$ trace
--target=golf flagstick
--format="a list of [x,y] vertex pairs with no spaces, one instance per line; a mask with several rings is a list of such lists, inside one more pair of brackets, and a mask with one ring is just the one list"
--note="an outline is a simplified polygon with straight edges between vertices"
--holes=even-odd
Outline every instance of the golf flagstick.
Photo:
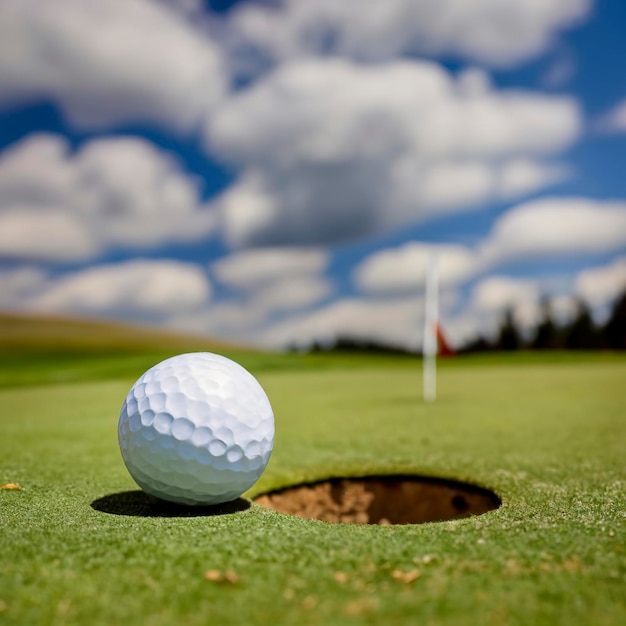
[[437,327],[438,321],[438,264],[437,253],[431,253],[426,279],[425,292],[425,315],[423,345],[423,397],[425,401],[435,401],[437,392],[436,367],[436,361],[438,349]]

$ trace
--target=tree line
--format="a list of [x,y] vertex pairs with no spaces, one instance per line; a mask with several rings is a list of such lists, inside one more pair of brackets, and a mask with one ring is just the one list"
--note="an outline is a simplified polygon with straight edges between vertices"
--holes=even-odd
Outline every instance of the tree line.
[[531,350],[626,350],[626,289],[612,306],[609,316],[603,324],[595,324],[589,306],[582,300],[578,300],[574,317],[564,325],[556,322],[552,313],[550,300],[546,298],[542,302],[542,314],[539,322],[532,332],[523,332],[516,324],[512,309],[505,310],[496,338],[492,340],[480,337],[466,344],[459,352],[465,352]]
[[[554,318],[550,301],[547,297],[542,302],[542,313],[539,323],[529,332],[524,332],[516,323],[512,308],[505,311],[498,331],[494,339],[478,337],[470,341],[456,352],[463,353],[494,351],[539,350],[626,350],[626,289],[614,303],[608,317],[604,323],[600,324],[595,323],[588,305],[582,300],[578,300],[575,316],[568,322],[560,325]],[[360,352],[376,354],[405,355],[414,355],[415,352],[374,339],[359,339],[347,336],[340,336],[333,342],[324,344],[315,342],[308,348],[308,352]],[[290,351],[302,351],[295,346],[291,346]]]

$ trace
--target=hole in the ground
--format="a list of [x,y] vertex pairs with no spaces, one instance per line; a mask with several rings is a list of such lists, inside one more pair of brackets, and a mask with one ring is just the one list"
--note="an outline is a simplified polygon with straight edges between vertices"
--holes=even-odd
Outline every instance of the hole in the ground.
[[405,475],[371,476],[357,478],[337,478],[294,486],[258,496],[254,501],[261,506],[308,519],[316,519],[329,522],[372,524],[415,524],[451,520],[482,514],[499,508],[501,500],[494,492],[472,484],[436,478]]

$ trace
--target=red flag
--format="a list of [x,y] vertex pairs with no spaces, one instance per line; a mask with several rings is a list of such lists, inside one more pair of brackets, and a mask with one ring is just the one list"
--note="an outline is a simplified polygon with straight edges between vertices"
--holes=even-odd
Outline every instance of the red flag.
[[447,341],[443,332],[441,325],[437,322],[435,329],[437,341],[438,348],[438,352],[439,356],[444,357],[453,356],[454,352]]

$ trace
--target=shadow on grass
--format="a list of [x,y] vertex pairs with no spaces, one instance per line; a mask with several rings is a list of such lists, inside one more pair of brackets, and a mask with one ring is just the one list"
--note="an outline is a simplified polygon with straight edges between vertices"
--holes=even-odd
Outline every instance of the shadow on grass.
[[190,506],[163,501],[153,497],[140,490],[133,490],[107,495],[93,501],[90,506],[97,511],[115,515],[145,517],[187,517],[214,516],[234,514],[248,510],[251,505],[249,501],[241,498],[226,503],[208,506]]

